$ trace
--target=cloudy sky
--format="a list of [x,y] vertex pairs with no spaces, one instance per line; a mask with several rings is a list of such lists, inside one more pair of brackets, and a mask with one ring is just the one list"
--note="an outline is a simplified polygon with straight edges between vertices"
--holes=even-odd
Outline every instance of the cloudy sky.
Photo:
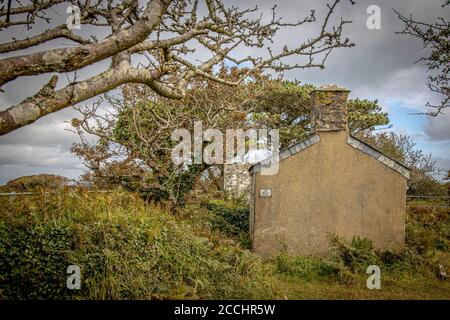
[[[354,22],[345,28],[345,35],[355,43],[355,47],[348,49],[338,49],[332,53],[324,70],[299,70],[287,72],[284,77],[318,85],[336,83],[351,90],[351,97],[378,99],[383,108],[389,113],[393,126],[390,130],[411,135],[422,150],[433,155],[441,168],[446,169],[450,168],[450,110],[440,117],[429,117],[410,114],[424,110],[424,106],[427,101],[435,101],[437,97],[430,93],[425,85],[426,71],[423,65],[413,63],[424,54],[420,40],[395,34],[402,29],[402,24],[394,13],[393,8],[405,14],[411,14],[421,20],[430,22],[439,17],[450,17],[450,7],[442,8],[440,0],[398,0],[374,1],[359,0],[354,7],[344,3],[334,15]],[[0,184],[23,175],[42,173],[60,174],[72,178],[77,178],[83,170],[82,162],[69,152],[71,144],[77,141],[77,137],[66,129],[70,126],[65,122],[77,115],[75,111],[70,108],[45,117],[32,124],[0,137]],[[16,80],[4,86],[5,93],[0,93],[0,111],[36,92],[49,75]],[[297,20],[303,17],[312,9],[318,9],[319,16],[328,1],[278,0],[278,12],[286,20]],[[281,31],[274,44],[274,47],[293,46],[315,32],[320,25],[316,24],[299,30],[288,29]],[[374,4],[381,8],[381,29],[370,30],[365,23],[368,18],[367,8]],[[11,31],[7,30],[0,31],[0,42],[10,41],[11,37],[22,38],[40,31],[39,28],[31,32],[20,28]],[[270,9],[277,1],[242,1],[233,1],[242,7],[257,4],[261,10],[270,16]],[[77,74],[81,79],[107,67],[109,62],[105,61],[89,67]],[[66,6],[61,6],[53,13],[56,24],[64,22],[67,16],[65,12]],[[46,48],[67,45],[68,41],[47,43],[32,50],[41,50]],[[238,54],[249,55],[245,49]],[[231,1],[224,0],[225,4]]]

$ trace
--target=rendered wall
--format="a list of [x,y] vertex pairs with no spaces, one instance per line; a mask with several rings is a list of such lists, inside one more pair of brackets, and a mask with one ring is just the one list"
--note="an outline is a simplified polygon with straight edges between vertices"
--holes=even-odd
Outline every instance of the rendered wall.
[[[251,228],[254,251],[263,255],[268,256],[278,252],[284,242],[290,254],[321,254],[328,249],[327,234],[334,233],[349,239],[356,235],[370,238],[377,249],[398,249],[404,245],[405,229],[406,181],[405,177],[379,161],[347,144],[347,131],[316,132],[320,137],[320,141],[281,162],[278,174],[264,177],[260,172],[254,173],[251,199],[255,199],[252,207]],[[258,191],[262,188],[272,189],[271,198],[261,198]]]

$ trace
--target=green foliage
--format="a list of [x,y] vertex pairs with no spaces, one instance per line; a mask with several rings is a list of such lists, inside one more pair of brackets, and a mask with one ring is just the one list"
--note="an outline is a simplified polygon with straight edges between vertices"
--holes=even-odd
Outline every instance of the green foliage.
[[382,112],[382,108],[378,104],[378,100],[370,101],[366,99],[361,99],[357,98],[349,100],[347,105],[348,111],[349,128],[351,132],[355,134],[360,131],[369,130],[369,131],[373,130],[376,126],[387,125],[389,124],[389,120],[387,112]]
[[249,227],[250,219],[248,206],[244,204],[236,202],[215,199],[208,201],[207,206],[208,210],[213,213],[212,220],[213,227],[217,228],[229,236],[237,238],[244,246],[248,247],[250,246]]
[[353,237],[350,243],[335,235],[329,235],[329,239],[331,247],[330,256],[331,260],[339,264],[343,268],[351,271],[352,272],[365,272],[367,266],[379,263],[378,257],[374,250],[372,241],[366,238],[362,238],[358,236]]
[[0,297],[6,298],[22,299],[26,298],[35,299],[44,298],[48,299],[67,298],[71,296],[71,292],[66,287],[66,271],[68,264],[67,253],[71,248],[73,241],[68,226],[63,224],[57,225],[46,223],[41,223],[29,226],[25,225],[9,226],[1,220],[0,225]]
[[[315,87],[307,84],[303,85],[297,82],[288,81],[283,79],[273,79],[263,78],[247,85],[251,90],[244,97],[246,102],[244,106],[251,116],[250,120],[255,127],[260,128],[278,128],[280,131],[280,145],[282,149],[294,143],[302,140],[311,134],[310,118],[312,105],[311,95]],[[389,119],[387,113],[383,112],[377,100],[372,101],[357,98],[348,101],[349,128],[352,133],[364,131],[372,131],[377,126],[385,125],[389,124]]]
[[280,144],[281,148],[285,148],[296,141],[300,141],[307,137],[310,131],[311,95],[314,88],[312,85],[301,85],[297,82],[288,81],[283,79],[273,79],[263,78],[248,84],[249,89],[247,95],[243,97],[245,102],[244,106],[250,116],[250,121],[253,127],[258,128],[278,128],[280,131]]
[[[214,243],[206,238],[194,234],[192,227],[153,207],[146,206],[139,197],[121,192],[109,194],[90,194],[80,193],[67,195],[43,196],[39,199],[6,202],[0,220],[0,241],[1,298],[37,299],[52,298],[115,299],[146,298],[236,298],[260,295],[266,290],[261,278],[261,264],[256,256],[233,245]],[[66,269],[71,263],[80,266],[82,275],[82,288],[78,292],[66,289]]]
[[448,214],[448,210],[444,208],[428,208],[414,207],[410,209],[406,227],[406,242],[408,246],[420,255],[431,256],[435,254],[437,250],[447,251],[450,247],[450,217]]
[[[438,280],[434,271],[438,263],[448,270],[449,218],[446,210],[411,210],[408,216],[407,233],[407,247],[402,252],[375,251],[370,240],[355,237],[351,242],[331,236],[332,248],[328,255],[321,257],[291,257],[284,248],[276,257],[264,260],[238,245],[221,230],[227,230],[235,238],[248,233],[248,224],[245,220],[245,205],[221,200],[208,201],[205,207],[190,204],[181,211],[187,216],[175,216],[153,205],[146,204],[138,195],[121,191],[106,193],[88,193],[81,190],[75,193],[42,194],[31,197],[18,197],[13,200],[2,199],[0,217],[0,299],[206,299],[323,298],[402,298],[445,297],[449,287],[448,281]],[[366,267],[372,263],[382,268],[382,291],[369,291],[365,286],[367,278]],[[82,279],[80,291],[66,289],[67,267],[72,264],[80,266]],[[428,229],[434,234],[431,241],[422,239]],[[221,232],[213,222],[220,218]],[[193,217],[187,217],[189,211]]]
[[[127,176],[118,176],[117,178],[126,189],[140,194],[145,200],[156,202],[168,201],[177,206],[183,206],[188,192],[192,190],[195,183],[195,179],[205,168],[201,165],[190,165],[185,168],[175,165],[172,160],[170,151],[176,144],[170,137],[175,127],[168,127],[163,129],[155,119],[165,119],[179,116],[186,111],[186,107],[170,108],[161,101],[154,102],[149,100],[144,102],[137,100],[132,108],[128,107],[122,108],[118,114],[113,129],[113,134],[111,140],[123,146],[141,162],[147,163],[148,167],[141,171],[141,175]],[[124,162],[121,170],[132,171],[133,167],[128,167],[128,163]],[[144,140],[143,131],[150,137]]]
[[335,280],[340,270],[336,265],[326,260],[320,259],[313,257],[289,256],[284,250],[274,257],[275,272],[281,275],[291,277],[297,277],[304,280],[313,281],[313,280],[326,281]]

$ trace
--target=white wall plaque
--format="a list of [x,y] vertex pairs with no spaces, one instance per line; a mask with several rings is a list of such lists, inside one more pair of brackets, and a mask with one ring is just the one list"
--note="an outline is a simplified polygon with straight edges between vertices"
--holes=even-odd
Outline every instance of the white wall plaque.
[[272,195],[272,190],[267,188],[261,188],[259,191],[260,197],[263,198],[270,198]]

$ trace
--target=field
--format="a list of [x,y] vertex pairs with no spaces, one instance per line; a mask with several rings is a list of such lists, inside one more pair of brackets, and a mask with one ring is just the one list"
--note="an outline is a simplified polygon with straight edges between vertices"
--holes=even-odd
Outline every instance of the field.
[[[443,275],[443,271],[449,274],[450,264],[449,211],[445,208],[423,208],[410,202],[407,223],[407,244],[402,253],[373,251],[370,240],[357,238],[349,241],[330,236],[330,251],[327,257],[290,257],[281,250],[275,258],[265,260],[250,251],[247,231],[248,223],[248,209],[241,204],[228,201],[196,198],[189,201],[185,207],[174,212],[160,205],[146,204],[137,195],[119,190],[108,193],[89,192],[81,190],[74,192],[42,193],[36,196],[1,198],[0,225],[0,298],[7,299],[271,299],[450,299],[450,280]],[[369,290],[366,285],[367,278],[366,269],[368,265],[378,265],[381,269],[381,289]],[[69,290],[66,285],[68,265],[78,265],[81,270],[81,290]]]

